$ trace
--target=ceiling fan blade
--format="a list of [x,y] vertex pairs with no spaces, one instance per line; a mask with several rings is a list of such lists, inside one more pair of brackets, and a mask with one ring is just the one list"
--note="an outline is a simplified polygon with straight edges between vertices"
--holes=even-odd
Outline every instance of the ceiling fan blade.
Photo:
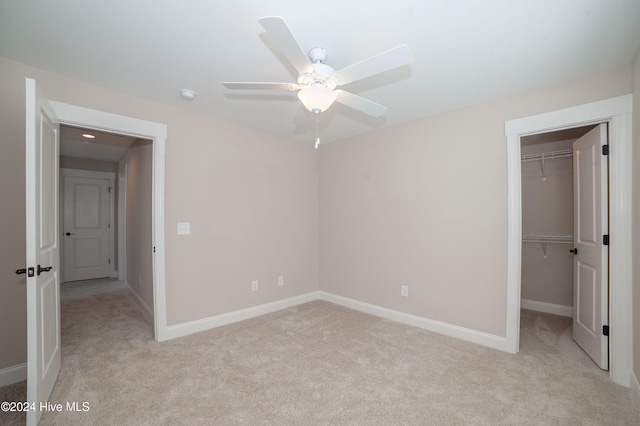
[[407,45],[403,44],[374,56],[337,71],[334,77],[338,82],[339,85],[343,85],[377,74],[412,63],[412,55],[411,51]]
[[365,113],[374,117],[378,117],[386,113],[387,107],[384,106],[352,93],[341,90],[334,90],[338,94],[336,100],[336,101],[357,110]]
[[294,91],[299,89],[298,85],[294,83],[261,82],[223,82],[224,86],[230,89],[249,90],[283,90]]
[[306,54],[300,46],[282,18],[277,16],[267,16],[258,20],[270,37],[276,44],[279,49],[286,57],[299,73],[308,73],[313,71],[311,64]]

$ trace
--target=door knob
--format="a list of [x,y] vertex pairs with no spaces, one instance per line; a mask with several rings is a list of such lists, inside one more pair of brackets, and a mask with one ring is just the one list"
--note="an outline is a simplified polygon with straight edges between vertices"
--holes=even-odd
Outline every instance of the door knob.
[[51,270],[52,268],[52,266],[45,267],[43,268],[39,265],[38,265],[37,269],[37,273],[38,277],[42,272],[47,272]]
[[75,234],[68,232],[65,233],[66,236],[75,235]]
[[578,250],[579,249],[575,248],[571,250],[568,250],[576,255],[578,254]]
[[30,268],[24,268],[18,269],[14,272],[19,275],[22,274],[27,274],[28,277],[33,277],[35,272],[34,268],[32,267],[28,267]]

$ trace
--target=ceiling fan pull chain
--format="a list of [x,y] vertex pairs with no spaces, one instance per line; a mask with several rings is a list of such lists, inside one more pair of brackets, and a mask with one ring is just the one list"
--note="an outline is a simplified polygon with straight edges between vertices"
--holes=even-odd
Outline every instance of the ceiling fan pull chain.
[[315,149],[318,149],[319,143],[320,145],[319,130],[319,123],[320,111],[318,110],[314,110],[314,112],[316,116],[316,136]]

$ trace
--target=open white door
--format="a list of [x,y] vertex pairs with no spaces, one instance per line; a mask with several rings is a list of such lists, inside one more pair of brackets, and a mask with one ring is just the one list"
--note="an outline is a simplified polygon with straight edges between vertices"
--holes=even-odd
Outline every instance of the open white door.
[[26,78],[26,240],[27,282],[27,396],[30,409],[27,413],[27,425],[36,425],[41,415],[40,404],[47,401],[57,378],[61,365],[60,321],[59,296],[58,168],[59,146],[59,129],[53,111],[33,80]]
[[608,232],[608,175],[607,158],[603,152],[603,146],[607,144],[607,124],[601,124],[573,143],[574,204],[574,301],[573,338],[594,361],[603,369],[609,369],[608,342],[603,327],[608,324],[608,247],[604,240]]

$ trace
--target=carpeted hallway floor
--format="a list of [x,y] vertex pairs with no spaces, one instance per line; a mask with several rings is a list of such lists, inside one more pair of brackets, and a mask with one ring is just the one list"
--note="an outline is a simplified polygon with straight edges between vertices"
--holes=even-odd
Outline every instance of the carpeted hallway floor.
[[[521,353],[512,355],[319,301],[163,343],[152,341],[152,330],[124,288],[91,295],[72,293],[62,300],[63,367],[50,399],[52,403],[87,402],[88,412],[44,413],[40,425],[317,425],[493,424],[542,425],[640,425],[640,412],[634,407],[627,389],[614,384],[571,340],[571,319],[528,311],[522,311]],[[0,399],[24,398],[24,382],[0,389]],[[0,424],[23,424],[24,419],[0,413]]]

